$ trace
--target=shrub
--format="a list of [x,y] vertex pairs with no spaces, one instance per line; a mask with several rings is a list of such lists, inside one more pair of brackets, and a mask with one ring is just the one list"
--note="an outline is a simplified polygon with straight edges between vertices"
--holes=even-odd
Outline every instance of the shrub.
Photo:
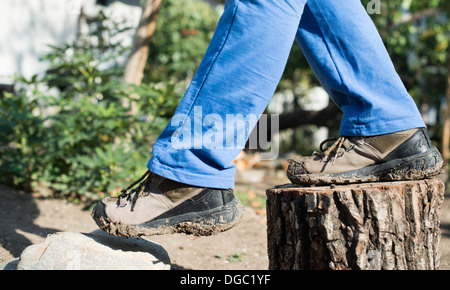
[[[15,94],[7,93],[0,97],[0,183],[31,191],[38,184],[43,184],[55,190],[56,194],[71,200],[84,200],[95,201],[104,196],[117,193],[146,170],[145,166],[151,156],[152,145],[173,114],[185,88],[187,78],[199,63],[212,35],[218,16],[209,6],[201,1],[183,1],[183,7],[177,0],[167,0],[158,16],[158,28],[154,37],[149,61],[154,63],[146,68],[147,77],[141,86],[124,84],[121,80],[123,65],[116,60],[123,59],[129,49],[114,37],[127,29],[100,13],[98,21],[92,24],[90,33],[71,43],[50,47],[51,51],[42,58],[51,65],[45,76],[28,78],[17,76],[19,90]],[[131,114],[130,101],[136,101],[137,113]],[[130,98],[137,95],[139,99]],[[183,54],[178,58],[177,53]]]

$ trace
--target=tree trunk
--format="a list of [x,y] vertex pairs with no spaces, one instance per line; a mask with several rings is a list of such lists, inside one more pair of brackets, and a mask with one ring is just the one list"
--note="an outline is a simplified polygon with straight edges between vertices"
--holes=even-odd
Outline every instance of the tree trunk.
[[161,6],[162,0],[146,0],[143,9],[139,25],[135,34],[130,56],[125,67],[124,82],[138,85],[142,82],[144,68],[148,58],[150,41],[156,27],[156,17]]
[[[444,118],[444,125],[442,139],[442,155],[445,161],[447,161],[448,160],[450,156],[449,152],[450,150],[449,146],[450,140],[450,58],[448,58],[447,61],[447,80],[446,101],[446,106]],[[450,48],[449,46],[448,51],[450,54]]]
[[[134,37],[130,55],[125,66],[123,78],[124,82],[129,84],[140,85],[143,78],[145,66],[146,65],[149,53],[150,40],[156,28],[156,21],[159,10],[161,6],[162,0],[146,0],[144,4],[140,21]],[[125,98],[121,100],[121,105],[125,107],[130,107],[129,115],[135,115],[138,110],[136,102],[134,100],[130,103],[128,99]],[[134,94],[129,97],[132,99],[139,99],[138,94]]]
[[440,240],[440,229],[439,210],[444,194],[444,183],[437,178],[415,181],[372,183],[316,187],[297,187],[293,185],[287,185],[267,190],[267,213],[269,268],[274,269],[424,269],[438,269],[440,258],[439,246]]

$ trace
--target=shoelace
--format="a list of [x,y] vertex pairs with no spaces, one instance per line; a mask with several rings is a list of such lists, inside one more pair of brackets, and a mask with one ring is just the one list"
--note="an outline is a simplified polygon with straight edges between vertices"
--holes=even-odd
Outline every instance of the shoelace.
[[135,202],[142,194],[144,190],[147,186],[151,179],[152,173],[149,169],[140,178],[135,181],[125,189],[120,192],[122,193],[118,196],[119,200],[119,203],[122,198],[124,198],[129,199],[131,195],[132,192],[127,192],[131,189],[137,184],[143,181],[143,182],[139,191],[137,195],[132,203],[132,206],[131,211],[133,211]]
[[[337,138],[330,138],[325,140],[321,142],[320,147],[320,149],[324,156],[323,158],[328,159],[333,152],[335,153],[334,155],[332,164],[334,165],[336,160],[338,156],[339,149],[343,147],[342,146],[347,137],[343,136],[341,136]],[[323,145],[329,142],[334,142],[330,147],[325,150],[323,149]]]

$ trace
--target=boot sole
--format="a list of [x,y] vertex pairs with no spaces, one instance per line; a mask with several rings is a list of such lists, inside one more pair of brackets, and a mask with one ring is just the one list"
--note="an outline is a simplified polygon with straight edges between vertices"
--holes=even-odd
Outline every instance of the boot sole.
[[300,185],[315,186],[335,184],[344,184],[370,182],[387,181],[416,180],[431,177],[440,174],[443,170],[445,166],[441,156],[437,149],[433,148],[424,153],[404,158],[392,160],[384,163],[370,166],[360,169],[342,173],[328,174],[292,174],[295,165],[292,160],[287,173],[288,177],[292,183]]
[[104,213],[104,205],[100,202],[93,210],[93,217],[99,227],[106,232],[112,235],[119,236],[134,237],[159,235],[181,233],[197,236],[207,236],[217,234],[225,231],[235,226],[240,222],[244,212],[244,208],[236,197],[230,202],[223,206],[199,212],[192,212],[168,218],[154,220],[138,225],[129,225],[118,222],[112,222]]

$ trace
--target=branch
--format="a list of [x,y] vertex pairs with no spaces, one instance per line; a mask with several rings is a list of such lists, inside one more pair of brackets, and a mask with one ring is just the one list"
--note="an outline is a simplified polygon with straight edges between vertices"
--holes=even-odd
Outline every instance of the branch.
[[394,23],[393,22],[393,26],[396,26],[415,21],[420,19],[424,17],[430,17],[435,15],[441,12],[441,10],[437,8],[428,8],[430,9],[426,9],[412,13],[407,13],[402,15],[399,20]]
[[341,111],[334,103],[330,101],[329,105],[325,108],[319,111],[314,111],[298,110],[294,112],[290,113],[281,114],[279,118],[279,131],[283,130],[297,127],[308,124],[312,125],[330,127],[334,127],[339,126],[339,122],[341,115]]
[[[304,125],[308,125],[325,126],[325,127],[338,129],[340,125],[340,122],[342,114],[341,110],[332,102],[330,101],[329,105],[325,108],[319,111],[314,111],[298,110],[294,112],[290,113],[286,113],[279,115],[279,131],[296,128]],[[270,141],[272,136],[271,131],[271,125],[267,125],[265,130],[267,130],[267,141]],[[259,121],[256,126],[253,130],[258,130],[259,133],[262,128]],[[267,124],[271,124],[271,120],[268,120]],[[246,147],[248,149],[248,143]]]

